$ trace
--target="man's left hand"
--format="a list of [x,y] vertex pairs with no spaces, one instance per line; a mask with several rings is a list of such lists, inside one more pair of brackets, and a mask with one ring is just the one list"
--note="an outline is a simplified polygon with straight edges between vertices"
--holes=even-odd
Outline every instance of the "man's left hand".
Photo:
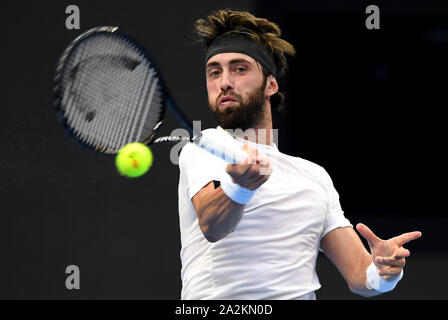
[[413,240],[420,238],[423,234],[419,231],[405,233],[387,240],[383,240],[377,237],[366,225],[360,223],[355,227],[358,231],[368,242],[373,261],[378,269],[378,273],[383,279],[387,280],[392,279],[399,275],[404,267],[405,263],[405,258],[409,257],[410,251],[404,248],[403,245]]

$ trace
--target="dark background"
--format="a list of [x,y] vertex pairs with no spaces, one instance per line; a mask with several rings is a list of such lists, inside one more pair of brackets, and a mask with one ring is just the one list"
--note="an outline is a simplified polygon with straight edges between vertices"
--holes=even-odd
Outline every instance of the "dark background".
[[[201,49],[194,41],[193,22],[213,10],[227,7],[249,11],[277,22],[281,26],[285,38],[294,44],[299,54],[290,63],[290,72],[281,84],[287,92],[288,112],[278,120],[280,151],[313,161],[325,167],[332,177],[346,215],[353,224],[363,222],[384,239],[412,230],[422,230],[423,237],[407,246],[411,251],[403,279],[395,290],[374,299],[446,299],[448,256],[445,230],[448,222],[446,204],[446,118],[441,115],[446,107],[448,30],[448,6],[445,1],[301,1],[294,5],[288,1],[128,1],[112,1],[2,2],[1,19],[7,37],[1,51],[4,66],[0,134],[0,195],[1,199],[0,246],[0,299],[179,299],[181,287],[180,272],[180,240],[177,205],[178,167],[169,161],[169,146],[154,146],[155,160],[153,167],[144,177],[134,180],[121,178],[115,171],[113,158],[88,152],[70,141],[57,122],[52,103],[52,90],[55,65],[65,46],[82,32],[99,25],[116,25],[140,41],[155,59],[176,101],[193,120],[201,120],[203,128],[216,126],[207,108]],[[363,299],[350,293],[342,277],[325,256],[320,255],[317,268],[322,288],[316,292],[318,299]],[[81,273],[81,289],[70,291],[65,288],[65,267],[73,264],[79,266]],[[381,13],[381,30],[365,29],[365,8],[371,4],[379,5]],[[71,4],[79,5],[81,13],[81,30],[67,30],[65,8]],[[169,113],[161,133],[169,134],[178,124]]]

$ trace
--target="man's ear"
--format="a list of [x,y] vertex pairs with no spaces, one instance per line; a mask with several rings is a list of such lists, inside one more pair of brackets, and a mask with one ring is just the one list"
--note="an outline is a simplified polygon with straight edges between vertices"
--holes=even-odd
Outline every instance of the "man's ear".
[[267,80],[265,91],[265,93],[267,97],[271,97],[272,96],[278,92],[279,88],[276,78],[272,75],[268,75],[266,82]]

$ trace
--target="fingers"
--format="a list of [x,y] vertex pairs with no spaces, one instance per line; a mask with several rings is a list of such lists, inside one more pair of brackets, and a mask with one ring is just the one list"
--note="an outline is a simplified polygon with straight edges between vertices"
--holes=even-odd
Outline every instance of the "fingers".
[[398,259],[390,257],[376,257],[375,260],[376,267],[378,268],[378,275],[382,277],[383,279],[388,280],[399,275],[403,269],[405,265],[405,258],[402,258]]
[[409,250],[402,247],[400,247],[395,253],[394,255],[396,259],[406,258],[410,256],[410,252]]
[[395,243],[399,246],[403,246],[405,244],[409,242],[417,239],[421,237],[422,235],[423,234],[419,231],[415,231],[413,232],[405,233],[401,235],[394,238],[393,239]]
[[375,264],[379,267],[385,266],[388,267],[398,267],[403,268],[405,264],[405,258],[401,257],[398,258],[394,257],[376,257],[375,260]]
[[270,161],[266,158],[261,155],[255,155],[249,155],[244,164],[231,164],[227,165],[226,170],[228,174],[232,177],[233,182],[238,184],[250,190],[256,189],[268,180],[272,171],[272,165]]
[[[233,182],[238,184],[250,190],[254,190],[259,187],[269,179],[271,169],[269,164],[269,168],[264,168],[259,165],[253,165],[242,175],[237,177],[233,177]],[[263,173],[262,169],[265,169]],[[265,172],[268,171],[268,174]]]
[[378,270],[378,275],[379,275],[384,278],[382,279],[388,280],[397,276],[400,274],[403,268],[401,267],[388,267],[386,268],[382,268]]
[[271,175],[272,171],[272,164],[266,157],[262,156],[263,157],[260,157],[257,163],[260,165],[260,169],[259,171],[260,175],[264,176],[268,176]]
[[391,254],[391,255],[384,256],[386,255],[379,255],[375,256],[374,261],[377,266],[384,265],[382,266],[403,267],[405,262],[405,258],[409,257],[410,256],[410,252],[409,250],[402,247],[397,247]]
[[252,165],[246,164],[228,164],[226,168],[226,171],[232,178],[237,179],[247,173],[249,169],[250,169]]
[[233,182],[244,182],[244,183],[258,179],[261,174],[261,169],[262,169],[261,165],[257,164],[235,164],[233,165],[229,164],[226,169],[227,173],[236,181]]
[[356,225],[356,228],[363,238],[364,237],[368,242],[370,247],[372,247],[379,241],[381,241],[381,239],[376,236],[367,226],[361,223],[360,223]]
[[244,163],[249,164],[254,164],[259,162],[259,158],[262,158],[262,154],[261,153],[258,149],[248,145],[249,144],[244,144],[241,149],[247,153],[247,157]]
[[270,176],[270,174],[261,174],[260,176],[253,181],[251,183],[251,188],[252,186],[255,190],[256,189],[258,188],[268,180]]
[[393,256],[388,257],[380,256],[375,257],[375,263],[378,269],[378,274],[386,280],[398,275],[402,271],[404,267],[406,262],[405,257],[408,257],[410,254],[409,250],[402,248]]
[[[240,176],[244,175],[250,171],[248,170],[252,170],[252,174],[258,173],[260,171],[260,168],[264,168],[270,166],[270,163],[265,156],[260,153],[257,149],[252,147],[245,143],[241,149],[247,153],[247,157],[243,163],[235,164],[231,164],[227,165],[226,171],[234,178],[238,179]],[[252,166],[257,165],[259,166]]]

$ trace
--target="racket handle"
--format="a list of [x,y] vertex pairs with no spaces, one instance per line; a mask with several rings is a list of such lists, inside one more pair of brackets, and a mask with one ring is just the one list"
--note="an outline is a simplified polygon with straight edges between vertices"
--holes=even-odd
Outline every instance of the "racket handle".
[[242,163],[247,157],[247,153],[241,149],[243,144],[234,139],[230,134],[222,130],[212,129],[207,129],[203,131],[196,137],[192,140],[198,144],[198,146],[207,151],[211,154],[221,158],[228,163],[233,164]]

